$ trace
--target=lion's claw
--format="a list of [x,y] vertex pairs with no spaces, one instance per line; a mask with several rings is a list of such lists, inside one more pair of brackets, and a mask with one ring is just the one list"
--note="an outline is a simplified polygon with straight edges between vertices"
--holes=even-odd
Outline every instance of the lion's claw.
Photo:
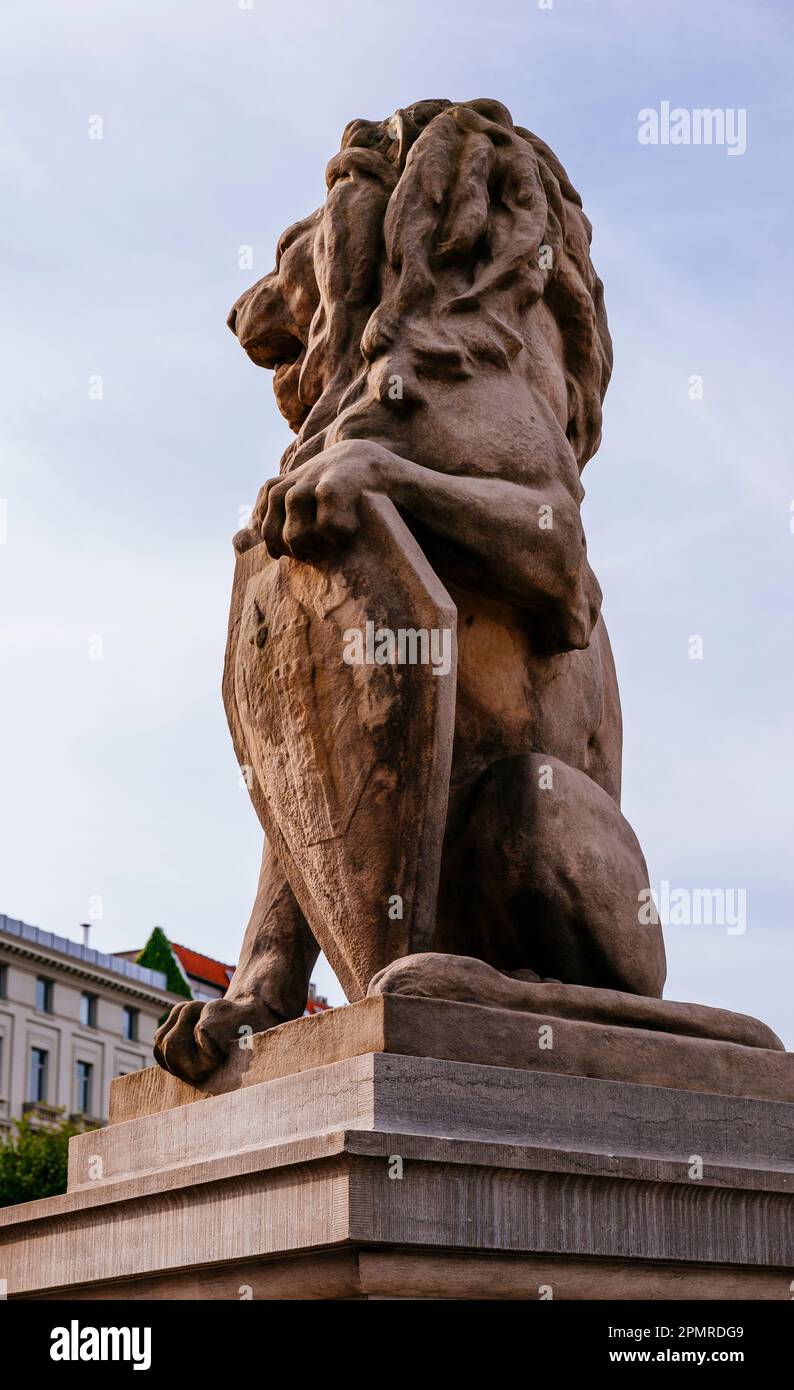
[[224,998],[203,1002],[192,1000],[176,1005],[155,1035],[154,1056],[159,1065],[188,1083],[196,1084],[206,1079],[226,1058],[232,1046],[243,1038],[276,1025],[281,1021],[266,1006]]

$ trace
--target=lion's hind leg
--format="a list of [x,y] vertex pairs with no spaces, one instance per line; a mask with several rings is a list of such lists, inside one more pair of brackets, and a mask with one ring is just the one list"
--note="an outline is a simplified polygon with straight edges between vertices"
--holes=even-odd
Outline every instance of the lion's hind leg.
[[636,836],[614,800],[586,774],[548,755],[534,753],[497,760],[487,769],[469,796],[460,849],[452,849],[445,863],[442,891],[447,904],[440,914],[439,950],[476,956],[504,972],[532,972],[536,977],[660,997],[665,976],[665,956],[660,926],[641,921],[640,909],[648,882],[647,867]]

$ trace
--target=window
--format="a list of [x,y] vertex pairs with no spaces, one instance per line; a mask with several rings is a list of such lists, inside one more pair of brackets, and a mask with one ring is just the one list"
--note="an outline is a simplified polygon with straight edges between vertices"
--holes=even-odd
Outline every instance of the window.
[[117,1063],[116,1077],[122,1077],[130,1075],[134,1075],[137,1071],[145,1068],[146,1063],[140,1059],[133,1061],[124,1060]]
[[122,1034],[125,1040],[130,1041],[137,1041],[138,1035],[138,1010],[128,1006],[123,1007],[122,1030]]
[[53,982],[45,977],[37,977],[36,984],[36,1008],[39,1012],[48,1013],[53,1013]]
[[29,1101],[46,1103],[47,1099],[48,1079],[48,1054],[46,1050],[34,1046],[31,1050],[29,1085]]
[[0,964],[0,998],[5,999],[7,998],[7,966],[4,964]]
[[92,1028],[96,1028],[96,1016],[97,1000],[96,996],[85,992],[81,994],[80,1007],[80,1022],[83,1027]]
[[76,1086],[77,1112],[86,1115],[91,1115],[93,1064],[79,1060],[76,1063]]

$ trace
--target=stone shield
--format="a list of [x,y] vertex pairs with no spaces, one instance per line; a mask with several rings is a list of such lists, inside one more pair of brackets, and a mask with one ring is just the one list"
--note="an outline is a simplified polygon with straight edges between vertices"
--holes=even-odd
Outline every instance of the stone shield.
[[363,996],[373,975],[396,957],[432,948],[453,739],[456,677],[455,606],[390,500],[380,494],[362,497],[362,527],[351,545],[314,564],[269,557],[263,544],[237,558],[224,677],[224,699],[235,746],[257,812],[307,921],[351,1000]]

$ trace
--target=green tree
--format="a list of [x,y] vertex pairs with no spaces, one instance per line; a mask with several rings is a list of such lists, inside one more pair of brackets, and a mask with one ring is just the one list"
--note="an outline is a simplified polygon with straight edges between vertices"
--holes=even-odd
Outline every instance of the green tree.
[[65,1193],[67,1184],[68,1143],[71,1137],[84,1131],[85,1127],[67,1120],[32,1123],[28,1115],[13,1123],[11,1132],[0,1142],[0,1207],[26,1202]]
[[170,943],[165,934],[159,926],[155,926],[145,946],[138,956],[135,963],[165,973],[168,991],[187,997],[192,999],[192,992],[176,960]]

